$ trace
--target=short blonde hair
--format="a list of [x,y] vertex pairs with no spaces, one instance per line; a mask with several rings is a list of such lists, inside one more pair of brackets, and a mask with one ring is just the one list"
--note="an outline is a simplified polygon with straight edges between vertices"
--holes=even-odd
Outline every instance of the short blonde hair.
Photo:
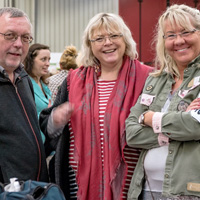
[[91,40],[94,33],[94,31],[102,30],[102,29],[107,31],[110,33],[114,32],[118,32],[122,34],[126,45],[125,54],[126,55],[130,57],[132,59],[138,58],[138,54],[136,48],[136,44],[132,37],[131,31],[130,30],[124,22],[122,18],[118,15],[111,13],[100,13],[96,15],[89,21],[89,22],[84,32],[83,37],[83,41],[82,45],[80,61],[82,65],[86,67],[88,66],[92,66],[96,65],[98,61],[95,57],[92,52],[90,38]]
[[165,21],[168,20],[172,26],[173,27],[178,26],[182,27],[186,30],[193,30],[194,28],[200,30],[200,14],[199,10],[195,9],[183,4],[179,5],[176,4],[171,6],[160,16],[157,26],[157,33],[155,37],[154,41],[156,45],[156,54],[155,65],[157,69],[160,68],[159,70],[153,73],[153,75],[157,76],[161,74],[165,68],[169,73],[178,77],[180,77],[180,75],[177,66],[175,62],[172,58],[166,51],[165,46],[165,42],[163,37],[165,29]]

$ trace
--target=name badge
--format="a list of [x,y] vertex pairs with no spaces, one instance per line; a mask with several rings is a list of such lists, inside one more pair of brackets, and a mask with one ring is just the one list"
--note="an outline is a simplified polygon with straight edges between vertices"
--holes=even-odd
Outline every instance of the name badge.
[[198,183],[194,183],[191,182],[187,183],[187,190],[190,191],[200,192],[200,184]]
[[141,99],[140,103],[147,106],[150,106],[153,101],[153,100],[155,96],[146,94],[143,93],[141,97]]

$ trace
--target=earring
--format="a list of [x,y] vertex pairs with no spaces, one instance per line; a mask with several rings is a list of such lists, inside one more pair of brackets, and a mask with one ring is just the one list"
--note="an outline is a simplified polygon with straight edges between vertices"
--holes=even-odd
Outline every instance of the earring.
[[97,75],[98,78],[101,74],[101,70],[100,66],[96,65],[95,66],[95,71]]

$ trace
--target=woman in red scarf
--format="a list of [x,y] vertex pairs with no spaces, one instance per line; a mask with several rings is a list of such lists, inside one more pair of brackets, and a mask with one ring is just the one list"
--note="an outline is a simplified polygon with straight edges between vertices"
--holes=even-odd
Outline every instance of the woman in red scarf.
[[132,175],[139,155],[139,151],[131,148],[127,147],[125,137],[125,120],[128,116],[131,108],[135,103],[142,90],[145,81],[151,69],[151,68],[142,64],[136,60],[137,56],[136,45],[132,37],[129,29],[120,16],[109,13],[100,13],[93,17],[86,28],[84,33],[82,49],[81,53],[82,57],[81,61],[82,65],[80,68],[70,71],[66,81],[63,82],[53,106],[41,112],[40,121],[41,128],[51,139],[61,135],[57,146],[55,158],[55,182],[60,185],[67,199],[96,200],[110,200],[127,199],[127,193]]

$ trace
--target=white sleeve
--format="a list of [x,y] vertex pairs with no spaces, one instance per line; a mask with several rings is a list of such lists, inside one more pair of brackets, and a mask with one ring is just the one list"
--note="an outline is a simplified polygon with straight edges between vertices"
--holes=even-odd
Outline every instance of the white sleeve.
[[53,121],[53,114],[54,110],[53,109],[48,120],[47,127],[48,136],[51,138],[54,138],[61,135],[65,125],[64,125],[60,127],[56,126]]

